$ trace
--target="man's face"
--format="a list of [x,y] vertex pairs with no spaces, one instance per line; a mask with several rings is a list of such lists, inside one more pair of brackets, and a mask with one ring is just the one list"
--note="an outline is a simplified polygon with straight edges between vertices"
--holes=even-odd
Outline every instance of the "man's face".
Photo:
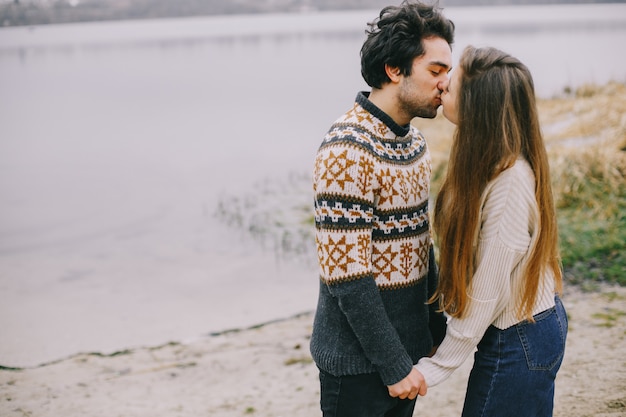
[[448,74],[452,66],[451,48],[444,39],[437,37],[432,37],[423,40],[425,53],[421,56],[414,59],[410,76],[403,76],[400,83],[399,98],[400,111],[410,119],[415,117],[434,118],[437,114],[437,110],[441,103],[441,93],[443,85],[448,81]]

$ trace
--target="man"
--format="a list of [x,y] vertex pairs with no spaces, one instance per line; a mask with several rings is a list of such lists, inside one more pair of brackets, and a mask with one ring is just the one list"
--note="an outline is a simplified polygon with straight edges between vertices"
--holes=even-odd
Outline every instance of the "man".
[[432,247],[428,209],[430,173],[430,157],[424,137],[410,122],[414,117],[434,118],[441,103],[440,94],[451,67],[451,48],[454,26],[437,7],[405,1],[401,6],[385,7],[367,32],[368,36],[361,50],[361,72],[372,91],[358,93],[354,107],[332,125],[318,151],[314,171],[316,240],[320,269],[320,290],[310,349],[320,371],[321,405],[324,417],[411,417],[417,396],[426,394],[426,384],[412,366],[441,342],[445,333],[445,319],[428,300],[437,286],[437,274]]

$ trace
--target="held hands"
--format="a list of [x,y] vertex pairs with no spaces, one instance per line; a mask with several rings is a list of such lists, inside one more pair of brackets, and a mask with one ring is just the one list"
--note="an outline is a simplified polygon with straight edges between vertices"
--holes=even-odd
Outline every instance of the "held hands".
[[392,385],[388,386],[389,394],[392,397],[397,397],[401,399],[408,399],[412,400],[416,398],[418,394],[422,396],[425,396],[427,392],[427,385],[423,376],[416,368],[412,368],[411,372],[402,380]]

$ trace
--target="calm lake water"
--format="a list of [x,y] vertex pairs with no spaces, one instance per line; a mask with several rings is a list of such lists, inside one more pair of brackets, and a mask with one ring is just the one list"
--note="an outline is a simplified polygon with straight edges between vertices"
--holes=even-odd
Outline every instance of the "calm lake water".
[[[80,24],[0,29],[0,329],[0,366],[30,366],[84,351],[112,352],[123,348],[188,340],[228,328],[247,326],[313,309],[317,295],[316,269],[306,262],[277,259],[271,247],[262,247],[215,216],[218,206],[254,213],[260,208],[282,212],[309,202],[308,191],[291,186],[289,178],[307,178],[317,146],[330,123],[351,105],[357,91],[366,88],[359,73],[359,49],[364,37],[365,23],[377,15],[376,10],[340,13],[215,17],[146,21]],[[458,26],[454,60],[466,44],[496,46],[521,58],[533,71],[539,96],[548,97],[582,84],[626,80],[626,4],[599,5],[450,8],[445,10]]]

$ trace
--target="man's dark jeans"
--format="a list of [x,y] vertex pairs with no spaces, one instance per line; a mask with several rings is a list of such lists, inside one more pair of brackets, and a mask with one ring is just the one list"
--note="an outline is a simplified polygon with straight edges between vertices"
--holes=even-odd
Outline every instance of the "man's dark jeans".
[[320,370],[321,400],[321,407],[324,417],[412,417],[415,404],[415,400],[403,400],[391,397],[386,386],[377,373],[337,377]]

